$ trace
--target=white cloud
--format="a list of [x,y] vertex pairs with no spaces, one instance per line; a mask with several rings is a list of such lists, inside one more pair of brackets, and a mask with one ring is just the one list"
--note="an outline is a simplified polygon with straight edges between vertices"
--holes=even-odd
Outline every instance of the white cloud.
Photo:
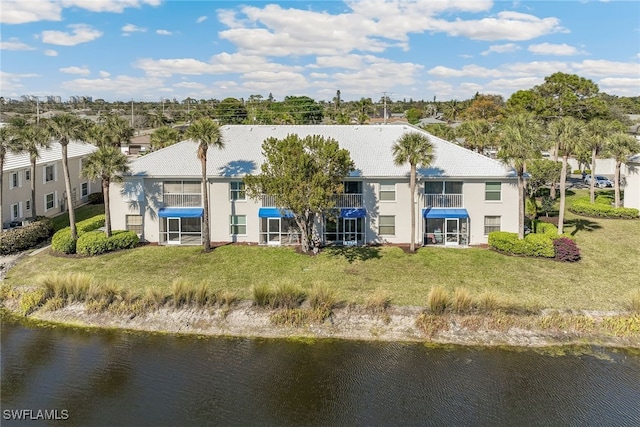
[[165,83],[162,79],[145,77],[139,78],[121,75],[114,78],[87,79],[85,78],[72,80],[62,83],[62,87],[72,92],[79,93],[93,93],[102,96],[113,97],[113,94],[120,95],[126,95],[128,100],[132,93],[140,94],[141,97],[146,93],[152,95],[165,88]]
[[51,56],[53,57],[58,56],[58,52],[56,50],[50,49],[48,49],[44,51],[44,54],[47,56]]
[[100,71],[99,73],[100,77],[105,78],[109,77],[111,74],[109,72],[105,71]]
[[170,31],[162,29],[158,29],[160,30],[156,30],[156,34],[161,35],[170,35],[174,34]]
[[627,62],[629,63],[601,60],[585,60],[579,63],[572,63],[571,66],[575,73],[591,76],[640,76],[640,63]]
[[2,12],[0,15],[0,22],[7,24],[19,24],[42,21],[58,21],[62,20],[62,9],[67,8],[76,7],[88,10],[94,12],[110,12],[121,13],[127,8],[139,8],[145,5],[158,6],[162,0],[2,0]]
[[615,78],[603,78],[597,82],[599,87],[602,92],[610,93],[614,93],[620,96],[637,96],[640,91],[640,77],[628,78]]
[[197,22],[198,24],[203,22],[207,20],[209,18],[206,16],[201,16],[196,20],[196,24]]
[[82,67],[71,66],[71,67],[60,68],[59,71],[69,74],[73,74],[86,75],[90,74],[90,70],[84,66]]
[[35,48],[31,46],[19,41],[19,39],[15,38],[11,38],[7,41],[0,40],[0,50],[26,51],[31,50],[35,50]]
[[175,87],[193,89],[204,89],[206,86],[203,84],[195,82],[185,82],[187,81],[183,82],[177,83],[173,85]]
[[141,32],[145,32],[148,30],[145,28],[139,27],[133,24],[125,24],[121,29],[124,33]]
[[491,53],[505,53],[514,52],[521,49],[519,46],[513,43],[506,43],[508,44],[494,45],[490,46],[489,49],[485,50],[486,51],[481,52],[481,55],[485,56]]
[[10,94],[14,91],[22,91],[24,87],[22,83],[22,79],[37,77],[41,77],[37,74],[31,73],[11,73],[5,72],[0,70],[0,87],[2,88],[2,92],[6,97],[6,94]]
[[66,26],[72,29],[72,34],[60,31],[43,31],[41,34],[43,43],[67,46],[71,46],[92,41],[102,36],[102,32],[94,29],[90,26],[85,24],[75,24]]
[[534,44],[529,46],[527,50],[532,53],[538,55],[570,56],[582,53],[575,47],[565,44],[558,44],[542,43],[540,44]]

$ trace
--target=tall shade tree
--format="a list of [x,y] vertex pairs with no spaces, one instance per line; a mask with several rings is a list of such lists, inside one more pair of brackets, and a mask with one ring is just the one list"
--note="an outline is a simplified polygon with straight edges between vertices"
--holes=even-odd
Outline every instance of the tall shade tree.
[[86,129],[86,123],[77,117],[68,113],[64,113],[52,117],[47,123],[47,128],[52,138],[56,139],[61,146],[62,150],[62,162],[65,185],[67,204],[67,208],[72,239],[77,240],[77,229],[75,221],[75,214],[72,195],[69,169],[68,162],[68,145],[71,140],[76,140],[80,141],[84,137]]
[[201,163],[202,183],[202,194],[204,211],[203,226],[204,250],[210,252],[211,246],[209,218],[209,204],[207,178],[207,151],[210,146],[220,149],[224,149],[224,144],[219,126],[211,119],[207,118],[203,118],[192,123],[186,130],[186,137],[198,143],[197,156]]
[[4,225],[4,219],[2,214],[3,198],[3,184],[4,164],[7,153],[12,152],[18,152],[22,150],[19,139],[11,127],[4,126],[0,128],[0,233]]
[[415,201],[417,166],[428,167],[435,159],[434,149],[433,145],[425,134],[414,132],[409,132],[403,134],[396,142],[392,148],[393,159],[396,165],[402,165],[408,163],[410,166],[410,189],[411,195],[410,200],[411,222],[411,230],[410,251],[415,251],[416,210],[414,205]]
[[[605,147],[605,143],[608,137],[617,132],[625,129],[624,125],[618,121],[614,121],[597,118],[589,122],[586,129],[585,139],[584,139],[586,148],[591,150],[591,160],[590,164],[591,174],[592,178],[596,176],[596,161],[597,157]],[[595,179],[590,179],[590,197],[591,203],[595,203]]]
[[82,175],[91,180],[102,180],[102,188],[105,207],[105,232],[108,238],[112,233],[110,208],[109,189],[111,182],[121,182],[123,174],[129,172],[128,160],[118,147],[106,145],[103,145],[96,151],[89,155],[84,163],[82,171]]
[[31,178],[30,182],[31,198],[31,207],[32,217],[35,218],[37,213],[37,204],[35,179],[37,159],[40,157],[40,150],[50,147],[50,135],[45,127],[37,125],[27,125],[21,132],[21,143],[23,151],[28,153],[30,161],[30,172]]
[[150,145],[152,151],[167,147],[176,143],[180,140],[180,132],[172,127],[166,126],[161,126],[161,127],[153,131],[150,137]]
[[542,125],[535,115],[531,113],[519,113],[508,117],[503,123],[498,130],[498,134],[497,138],[500,145],[498,153],[498,158],[513,167],[517,175],[519,200],[518,207],[518,235],[520,239],[524,238],[525,196],[526,198],[524,175],[526,171],[527,162],[541,157],[541,150],[544,145]]
[[585,123],[572,117],[568,116],[550,122],[548,126],[548,135],[555,142],[558,149],[558,153],[562,158],[562,165],[559,183],[560,201],[558,223],[558,233],[560,236],[563,232],[564,213],[566,202],[566,179],[568,158],[575,152],[580,149],[580,145],[585,143],[583,141],[583,136],[585,132]]
[[331,215],[336,206],[336,195],[344,191],[343,180],[355,167],[348,150],[340,148],[337,141],[317,135],[309,136],[302,138],[295,134],[291,134],[282,139],[269,138],[261,145],[265,161],[261,166],[261,173],[257,175],[248,175],[244,178],[248,195],[257,201],[264,193],[273,196],[277,207],[290,209],[301,233],[301,250],[306,253],[312,246],[316,219],[325,214]]
[[640,153],[640,142],[633,136],[620,131],[607,137],[606,144],[606,154],[616,161],[614,179],[615,207],[620,207],[620,173],[622,163],[627,161],[628,157],[635,154]]

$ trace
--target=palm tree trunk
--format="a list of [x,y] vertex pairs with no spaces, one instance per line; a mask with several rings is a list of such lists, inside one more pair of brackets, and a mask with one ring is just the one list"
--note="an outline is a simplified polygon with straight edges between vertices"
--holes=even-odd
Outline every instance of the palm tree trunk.
[[592,204],[595,203],[595,187],[596,165],[596,148],[593,148],[592,151],[591,166],[590,164],[591,169],[590,190],[590,201]]
[[620,207],[620,178],[621,162],[617,161],[616,164],[615,168],[614,181],[615,207],[618,208]]
[[75,215],[71,190],[70,176],[69,172],[68,163],[68,148],[67,143],[61,143],[62,149],[62,161],[65,184],[67,204],[68,214],[70,226],[71,234],[74,241],[77,239],[77,230],[75,220]]
[[[551,182],[550,193],[550,198],[554,200],[556,199],[556,184],[555,180]],[[557,142],[554,148],[554,153],[553,158],[554,162],[558,162],[558,147]]]
[[111,224],[110,205],[109,196],[109,187],[110,183],[109,180],[102,179],[102,186],[103,196],[105,207],[105,232],[107,237],[111,237],[112,233]]
[[410,189],[411,195],[410,199],[411,217],[411,230],[410,251],[413,252],[415,251],[415,231],[416,227],[415,208],[415,196],[416,174],[416,165],[411,163],[410,182]]
[[525,182],[523,174],[524,174],[524,170],[518,172],[518,239],[524,239],[524,227],[525,205],[525,192],[524,190]]
[[562,161],[562,166],[560,182],[560,201],[558,221],[558,234],[561,235],[563,234],[563,228],[564,214],[566,199],[565,191],[566,187],[566,167],[568,160],[568,156],[563,154]]
[[4,156],[0,156],[0,233],[1,233],[4,227],[2,210],[3,204],[3,189],[4,159],[5,161]]
[[202,178],[202,194],[204,211],[203,218],[203,228],[204,250],[207,252],[211,250],[210,234],[209,223],[209,209],[208,190],[206,172],[206,165],[207,163],[206,154],[201,158]]
[[36,163],[37,159],[33,157],[31,159],[31,173],[30,171],[31,177],[30,185],[31,195],[31,206],[32,218],[35,219],[37,215],[36,202],[36,192],[35,181]]

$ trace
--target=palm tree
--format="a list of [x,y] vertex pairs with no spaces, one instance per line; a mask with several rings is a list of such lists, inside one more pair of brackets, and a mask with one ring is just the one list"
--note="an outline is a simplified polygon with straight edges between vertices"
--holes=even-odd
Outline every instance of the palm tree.
[[153,131],[150,137],[150,143],[152,151],[167,147],[176,143],[180,140],[180,132],[172,127],[166,126],[161,126],[161,127]]
[[614,180],[615,207],[620,207],[620,176],[621,164],[627,161],[628,157],[640,152],[640,142],[631,135],[621,132],[616,132],[607,138],[606,143],[606,151],[609,156],[613,158],[616,162]]
[[[609,136],[617,131],[624,131],[624,126],[620,122],[601,119],[598,118],[593,120],[587,124],[587,132],[585,136],[586,148],[591,149],[591,159],[590,168],[592,177],[596,177],[596,157],[604,148],[606,140]],[[590,179],[590,197],[591,203],[595,203],[595,179]]]
[[526,169],[526,165],[529,160],[541,157],[541,149],[543,145],[542,126],[538,119],[532,113],[521,113],[509,117],[505,120],[498,130],[498,139],[500,147],[497,157],[514,168],[517,175],[518,183],[519,206],[518,213],[518,235],[520,239],[524,239],[525,193],[525,181],[524,176]]
[[488,136],[491,131],[491,125],[488,120],[482,119],[478,119],[465,122],[455,131],[457,135],[465,138],[464,147],[477,151],[479,153],[483,153],[484,149],[488,146],[489,139]]
[[584,144],[582,137],[585,131],[585,123],[570,116],[566,116],[549,123],[548,128],[549,137],[554,140],[558,149],[558,154],[562,156],[562,167],[559,185],[560,197],[560,201],[558,223],[558,233],[560,236],[563,232],[564,213],[566,201],[566,179],[568,158],[579,149],[581,144]]
[[119,148],[107,145],[102,145],[99,149],[88,156],[82,170],[82,175],[91,180],[102,180],[102,188],[105,207],[105,232],[108,238],[112,235],[110,210],[109,187],[111,182],[121,182],[123,174],[129,172],[129,169],[127,157],[123,154]]
[[355,106],[357,113],[357,119],[359,124],[365,124],[369,118],[368,113],[373,110],[373,103],[371,98],[363,98],[355,102]]
[[108,127],[104,124],[92,124],[87,130],[85,135],[85,139],[90,143],[96,145],[97,147],[110,146],[117,146],[117,143],[115,141],[115,137]]
[[86,124],[76,116],[67,113],[63,113],[55,116],[48,120],[47,124],[49,133],[53,138],[57,139],[61,146],[62,150],[62,162],[65,184],[69,221],[72,237],[75,241],[77,238],[77,231],[75,221],[75,215],[72,196],[69,170],[68,163],[68,145],[71,140],[79,140],[84,136],[86,129]]
[[35,182],[36,166],[37,160],[40,155],[40,150],[44,148],[49,148],[51,136],[45,127],[37,125],[30,125],[21,130],[21,140],[23,150],[29,154],[30,162],[30,170],[31,178],[30,182],[31,196],[31,207],[32,217],[35,218],[37,213],[36,202],[36,193]]
[[17,152],[21,151],[21,148],[19,140],[11,128],[4,126],[6,127],[0,127],[0,233],[4,225],[2,213],[3,189],[3,178],[5,157],[8,152]]
[[417,166],[427,167],[433,162],[435,157],[433,145],[425,134],[416,132],[404,133],[396,142],[392,148],[394,163],[398,166],[409,162],[410,168],[410,189],[411,195],[410,200],[411,222],[411,243],[410,250],[415,252],[415,231],[416,227],[415,208],[415,194]]
[[186,131],[186,137],[199,143],[198,147],[197,156],[201,163],[202,177],[202,193],[204,209],[203,227],[204,247],[204,251],[209,251],[211,247],[209,225],[209,204],[208,200],[207,169],[207,151],[210,145],[219,149],[225,148],[219,126],[212,120],[208,118],[204,118],[196,121],[189,126]]
[[128,120],[116,115],[113,115],[108,117],[105,124],[110,133],[113,135],[113,144],[118,147],[121,147],[123,143],[129,144],[134,134],[134,130],[131,126]]

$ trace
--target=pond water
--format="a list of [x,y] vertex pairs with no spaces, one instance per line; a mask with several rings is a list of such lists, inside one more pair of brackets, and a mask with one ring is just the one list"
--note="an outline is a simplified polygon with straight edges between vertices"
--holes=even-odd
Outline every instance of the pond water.
[[626,351],[597,348],[567,351],[560,355],[531,350],[513,350],[458,347],[428,347],[422,344],[339,341],[302,341],[190,337],[26,327],[4,319],[1,326],[1,388],[2,426],[26,424],[10,419],[9,411],[30,410],[29,417],[38,418],[37,410],[47,410],[65,420],[29,421],[28,425],[152,426],[213,425],[488,425],[595,425],[640,425],[640,354]]

